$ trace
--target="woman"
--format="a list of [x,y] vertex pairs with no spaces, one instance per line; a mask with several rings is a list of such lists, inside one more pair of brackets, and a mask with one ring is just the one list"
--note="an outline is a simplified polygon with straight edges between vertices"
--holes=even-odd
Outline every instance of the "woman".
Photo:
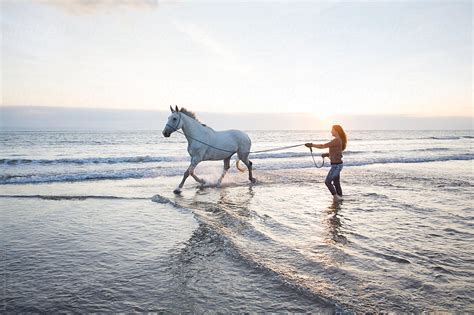
[[342,153],[345,149],[347,144],[347,137],[343,129],[340,125],[332,125],[331,133],[335,138],[329,142],[324,144],[319,144],[307,143],[304,145],[310,148],[312,147],[320,149],[329,148],[329,153],[322,154],[323,157],[329,157],[331,161],[331,168],[326,178],[325,183],[328,188],[333,196],[334,200],[338,201],[342,200],[342,190],[340,184],[340,173],[343,167],[342,157]]

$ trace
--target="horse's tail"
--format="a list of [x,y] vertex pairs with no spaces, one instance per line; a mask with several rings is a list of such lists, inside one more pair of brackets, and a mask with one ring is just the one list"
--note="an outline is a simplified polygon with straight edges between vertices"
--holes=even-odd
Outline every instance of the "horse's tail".
[[240,168],[240,161],[239,158],[236,162],[236,167],[240,172],[244,172],[247,170],[244,168]]

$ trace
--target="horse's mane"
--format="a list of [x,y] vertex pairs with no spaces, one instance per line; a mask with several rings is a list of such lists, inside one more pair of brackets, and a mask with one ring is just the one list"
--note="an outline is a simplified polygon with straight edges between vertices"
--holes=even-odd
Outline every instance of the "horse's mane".
[[198,118],[197,118],[195,113],[191,111],[190,111],[183,107],[179,111],[184,114],[194,119],[199,122],[200,122]]
[[213,130],[213,129],[208,126],[204,124],[199,120],[194,112],[190,111],[183,107],[179,110],[179,111],[184,114],[194,119],[200,123],[204,126]]

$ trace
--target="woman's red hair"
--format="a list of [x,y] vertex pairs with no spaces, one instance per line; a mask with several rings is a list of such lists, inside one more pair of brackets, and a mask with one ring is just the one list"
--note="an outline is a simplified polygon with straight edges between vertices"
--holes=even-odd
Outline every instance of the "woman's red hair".
[[344,151],[346,148],[347,142],[347,138],[346,134],[343,129],[340,125],[333,125],[332,127],[338,134],[342,141],[342,150]]

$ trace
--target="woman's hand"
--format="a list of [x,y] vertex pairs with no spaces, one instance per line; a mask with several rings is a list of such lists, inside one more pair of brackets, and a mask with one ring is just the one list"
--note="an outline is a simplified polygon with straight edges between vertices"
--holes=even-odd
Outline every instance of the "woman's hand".
[[305,143],[305,146],[309,148],[313,147],[313,144],[311,143]]

